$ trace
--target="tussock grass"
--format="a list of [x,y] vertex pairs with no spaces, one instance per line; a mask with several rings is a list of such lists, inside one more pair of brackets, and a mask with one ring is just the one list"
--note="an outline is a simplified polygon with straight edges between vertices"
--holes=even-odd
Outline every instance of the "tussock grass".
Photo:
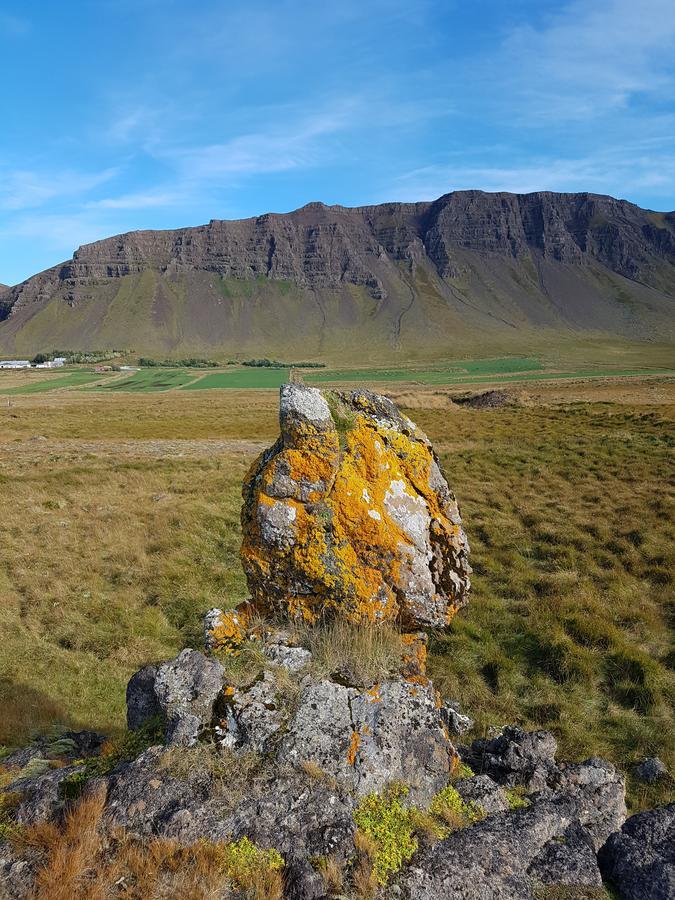
[[300,642],[312,652],[311,668],[317,677],[341,676],[357,685],[371,685],[400,671],[404,653],[400,632],[391,626],[352,625],[339,619],[327,624],[308,629],[300,633]]
[[[664,402],[664,383],[617,387],[607,384],[539,387],[527,404],[489,411],[453,410],[424,406],[424,391],[418,389],[413,417],[434,442],[450,482],[459,497],[472,551],[474,592],[469,606],[431,643],[431,673],[443,695],[457,699],[477,720],[477,735],[494,723],[553,729],[559,739],[561,757],[604,755],[628,771],[645,756],[659,755],[673,771],[673,718],[672,587],[674,532],[673,452],[675,408]],[[21,396],[0,409],[0,628],[4,637],[0,658],[0,744],[16,745],[54,724],[122,731],[126,679],[143,663],[171,656],[183,646],[201,646],[201,616],[211,606],[233,606],[247,595],[238,559],[241,480],[258,447],[276,437],[277,393],[214,392],[136,396],[77,394]],[[329,669],[351,652],[352,635],[332,636],[316,654]],[[660,784],[647,793],[630,782],[634,807],[670,799],[673,784]],[[393,661],[389,649],[367,677],[377,681]],[[358,659],[374,655],[362,645]]]

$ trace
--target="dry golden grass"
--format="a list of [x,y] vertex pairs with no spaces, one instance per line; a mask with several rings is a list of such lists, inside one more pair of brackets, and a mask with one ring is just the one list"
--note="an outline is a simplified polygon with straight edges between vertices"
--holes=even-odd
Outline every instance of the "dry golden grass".
[[[119,829],[111,836],[101,823],[106,794],[93,791],[67,813],[62,824],[42,823],[26,828],[14,840],[22,850],[32,856],[36,872],[32,896],[37,900],[104,900],[112,896],[123,896],[135,900],[219,900],[233,896],[232,885],[224,864],[223,845],[201,842],[184,848],[173,840],[154,838],[140,839]],[[244,883],[238,885],[247,900],[283,900],[283,877],[280,871],[261,865],[243,873]]]
[[328,677],[335,673],[345,673],[357,684],[370,685],[400,671],[404,653],[404,648],[399,631],[390,626],[353,625],[341,620],[336,620],[324,625],[309,628],[300,635],[301,642],[312,652],[312,669],[318,677]]
[[[603,754],[628,770],[642,757],[657,754],[673,769],[673,694],[672,617],[674,417],[672,383],[653,380],[527,386],[527,405],[488,411],[446,408],[416,388],[413,417],[435,443],[450,482],[461,501],[475,568],[473,598],[446,634],[432,641],[430,664],[437,686],[477,717],[479,734],[489,725],[511,722],[554,729],[568,758]],[[18,744],[57,721],[79,727],[118,729],[123,725],[125,681],[140,664],[173,655],[183,645],[199,646],[202,613],[211,606],[233,605],[247,595],[238,557],[241,478],[256,452],[277,435],[275,392],[214,392],[136,396],[77,393],[13,397],[11,407],[0,407],[0,628],[4,637],[0,658],[0,743]],[[647,793],[631,783],[633,803],[643,805],[668,799],[667,784]]]

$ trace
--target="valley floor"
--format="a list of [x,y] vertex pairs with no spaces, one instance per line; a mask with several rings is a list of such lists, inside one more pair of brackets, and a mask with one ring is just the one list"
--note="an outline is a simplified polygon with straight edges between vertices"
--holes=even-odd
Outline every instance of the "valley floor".
[[[673,669],[671,615],[673,564],[673,446],[675,442],[675,383],[665,377],[509,385],[512,403],[497,409],[475,410],[453,406],[448,397],[467,388],[395,384],[389,392],[431,438],[462,507],[475,570],[472,603],[432,645],[432,676],[445,696],[455,698],[477,718],[477,735],[506,722],[551,729],[559,736],[562,757],[606,756],[628,772],[644,756],[659,755],[673,771]],[[233,605],[247,595],[238,557],[241,478],[257,453],[276,438],[277,391],[173,391],[137,394],[70,390],[9,395],[0,407],[0,631],[0,744],[15,745],[56,724],[119,731],[124,725],[124,691],[129,675],[143,663],[172,656],[181,646],[199,646],[202,613],[211,606]],[[650,788],[628,782],[634,808],[665,801],[673,782]]]

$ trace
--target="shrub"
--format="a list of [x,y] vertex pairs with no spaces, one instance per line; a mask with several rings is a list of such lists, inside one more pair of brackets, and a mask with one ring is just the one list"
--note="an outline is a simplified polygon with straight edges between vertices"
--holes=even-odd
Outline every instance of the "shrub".
[[429,813],[442,821],[451,832],[460,829],[483,819],[486,814],[482,807],[473,801],[465,801],[453,785],[449,784],[434,796],[429,807]]
[[260,877],[261,873],[272,873],[280,871],[284,865],[284,860],[280,853],[274,849],[263,850],[259,848],[246,836],[234,842],[222,845],[219,852],[220,858],[224,871],[235,886],[243,890],[250,889]]
[[418,848],[419,843],[414,831],[414,819],[411,809],[405,807],[402,801],[409,791],[404,785],[394,784],[381,795],[373,793],[363,798],[354,814],[354,820],[360,832],[372,842],[372,863],[373,873],[378,884],[382,886],[386,885],[391,875],[399,871],[403,865],[410,860]]

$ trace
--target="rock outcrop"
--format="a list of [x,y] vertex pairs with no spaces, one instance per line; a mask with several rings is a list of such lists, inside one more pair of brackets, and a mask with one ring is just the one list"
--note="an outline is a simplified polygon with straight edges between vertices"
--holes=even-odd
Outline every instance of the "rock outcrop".
[[301,384],[287,384],[281,388],[280,439],[255,462],[244,483],[242,560],[254,603],[261,610],[311,623],[337,616],[352,622],[397,622],[409,629],[444,626],[467,600],[469,584],[468,546],[455,496],[449,489],[428,438],[387,399],[366,391],[328,394]]

